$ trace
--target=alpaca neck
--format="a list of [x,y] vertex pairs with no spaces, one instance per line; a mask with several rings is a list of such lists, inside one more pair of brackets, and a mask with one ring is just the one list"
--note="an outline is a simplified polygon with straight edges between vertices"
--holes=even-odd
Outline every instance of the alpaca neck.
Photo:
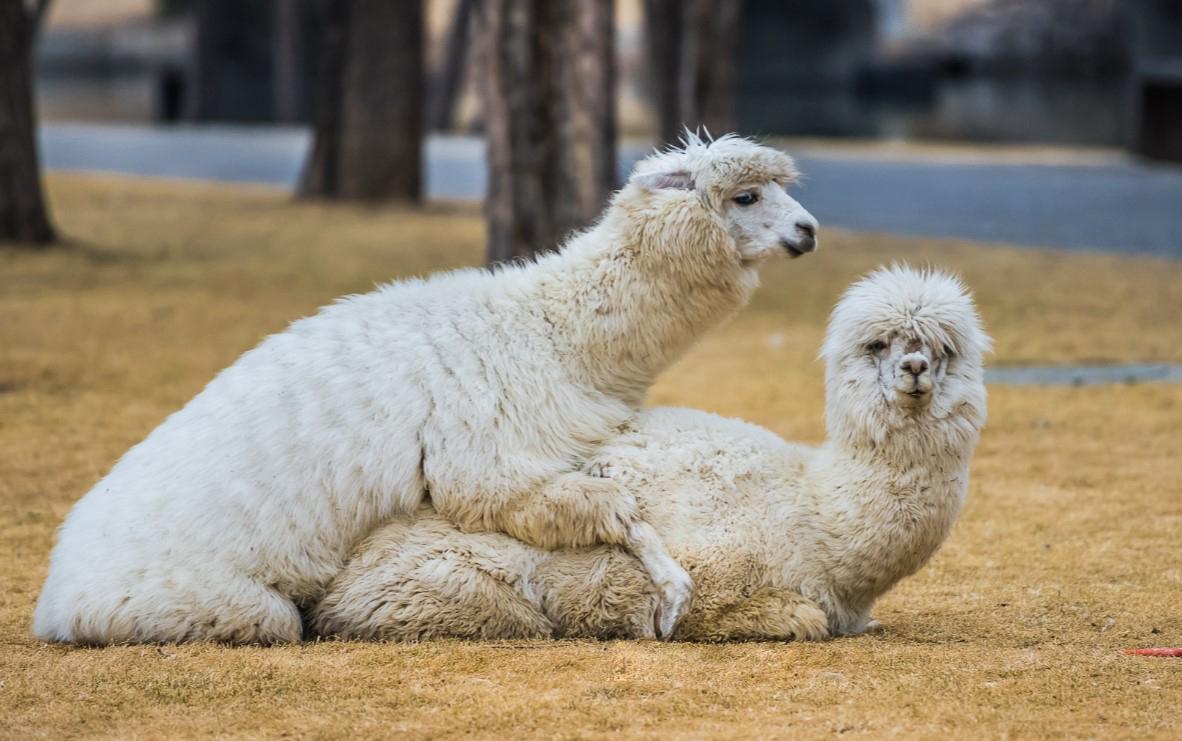
[[826,423],[828,440],[846,456],[894,471],[924,470],[937,466],[944,471],[967,466],[985,422],[985,387],[978,374],[969,373],[954,382],[950,378],[945,381],[947,388],[926,407],[908,410],[894,404],[868,401],[864,393],[848,383],[840,370],[831,366],[826,372]]
[[824,568],[802,592],[822,605],[829,617],[830,630],[837,634],[861,631],[868,620],[873,603],[902,579],[920,570],[945,540],[961,508],[968,468],[956,473],[941,473],[942,465],[914,468],[898,467],[894,461],[885,461],[877,454],[844,448],[830,442],[821,450],[814,472],[824,485],[825,502],[817,504],[817,554],[823,554]]
[[660,255],[682,253],[694,256],[694,249],[656,251],[637,244],[633,235],[639,232],[613,207],[597,227],[573,239],[561,253],[550,258],[539,284],[539,301],[547,321],[554,327],[558,349],[577,376],[598,390],[638,406],[654,380],[702,334],[743,306],[758,283],[755,273],[738,265],[737,261],[683,265]]
[[[842,553],[844,560],[829,571],[830,591],[840,603],[857,616],[896,582],[921,568],[946,538],[962,506],[967,487],[969,462],[978,437],[978,427],[971,416],[964,415],[939,418],[930,417],[909,419],[904,426],[874,435],[833,435],[826,444],[823,465],[844,520],[863,524],[855,541],[831,544],[831,552]],[[843,531],[835,531],[834,539],[844,540]]]
[[903,419],[887,428],[867,429],[863,420],[830,433],[831,444],[847,459],[897,473],[932,470],[945,471],[958,470],[967,466],[979,436],[978,428],[968,416],[956,414],[941,419],[925,415]]

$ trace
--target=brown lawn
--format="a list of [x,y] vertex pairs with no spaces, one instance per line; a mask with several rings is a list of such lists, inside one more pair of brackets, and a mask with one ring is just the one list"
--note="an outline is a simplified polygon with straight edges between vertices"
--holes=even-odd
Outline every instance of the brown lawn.
[[[479,262],[483,226],[473,209],[436,207],[420,213],[291,204],[271,190],[61,175],[50,182],[57,217],[76,243],[69,252],[0,256],[0,735],[147,737],[208,735],[325,737],[407,735],[571,737],[642,736],[1029,736],[1180,737],[1182,660],[1126,657],[1127,646],[1182,645],[1182,386],[991,389],[990,422],[976,459],[967,512],[931,566],[884,599],[876,612],[886,628],[880,635],[813,644],[671,645],[649,642],[434,643],[417,645],[329,643],[266,649],[196,645],[74,649],[33,641],[28,627],[56,524],[120,455],[258,339],[342,293],[368,290],[376,281]],[[1182,264],[826,231],[816,256],[771,267],[753,307],[702,343],[659,383],[651,403],[688,405],[752,419],[796,440],[817,441],[823,436],[821,367],[814,359],[827,313],[844,286],[858,274],[892,259],[952,267],[972,285],[998,348],[992,362],[1182,361]]]

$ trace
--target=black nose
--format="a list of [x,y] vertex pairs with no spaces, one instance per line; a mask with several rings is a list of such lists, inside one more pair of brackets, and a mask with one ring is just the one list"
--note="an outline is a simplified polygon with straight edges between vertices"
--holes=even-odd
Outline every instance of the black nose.
[[799,252],[806,253],[813,251],[817,245],[815,225],[811,222],[801,221],[796,223],[797,235],[798,237],[794,245]]
[[926,359],[920,358],[914,358],[912,359],[903,361],[901,365],[903,369],[907,370],[915,376],[919,376],[929,368],[928,363]]

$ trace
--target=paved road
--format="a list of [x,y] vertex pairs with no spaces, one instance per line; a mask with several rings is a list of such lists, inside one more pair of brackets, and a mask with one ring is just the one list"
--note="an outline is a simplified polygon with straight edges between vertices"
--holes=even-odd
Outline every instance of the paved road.
[[[944,156],[861,156],[807,147],[795,153],[806,178],[797,195],[822,223],[862,230],[929,236],[945,236],[1075,249],[1142,253],[1182,259],[1182,168],[1149,166],[1113,158],[1070,164],[985,163]],[[52,124],[42,128],[43,157],[50,169],[111,171],[143,175],[267,183],[290,187],[295,182],[309,139],[302,129],[193,127],[163,128]],[[463,137],[432,137],[427,146],[427,192],[432,199],[479,199],[483,194],[485,175],[482,145],[478,139]],[[620,152],[623,172],[644,150],[634,146]]]

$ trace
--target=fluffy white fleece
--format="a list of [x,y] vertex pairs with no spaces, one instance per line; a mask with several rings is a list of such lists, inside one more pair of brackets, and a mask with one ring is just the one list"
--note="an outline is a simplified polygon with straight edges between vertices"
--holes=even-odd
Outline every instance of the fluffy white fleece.
[[[592,467],[636,493],[644,516],[695,580],[694,604],[674,636],[691,640],[812,639],[867,630],[874,601],[902,578],[918,570],[945,539],[965,500],[971,456],[987,414],[981,357],[989,344],[969,295],[957,281],[943,274],[897,268],[880,270],[850,288],[833,313],[825,342],[828,441],[819,448],[788,444],[764,428],[687,409],[649,410],[592,457]],[[400,518],[380,529],[365,542],[313,612],[313,624],[321,634],[399,640],[445,637],[492,638],[555,636],[652,637],[649,614],[657,597],[637,560],[617,547],[546,553],[502,535],[466,535],[426,508],[412,518]]]
[[368,294],[345,298],[262,342],[215,378],[203,391],[128,452],[72,510],[61,529],[34,619],[34,633],[43,640],[97,644],[149,641],[285,642],[301,638],[299,606],[318,600],[359,539],[392,515],[414,512],[428,495],[436,510],[466,531],[503,531],[542,548],[609,543],[625,546],[644,561],[661,593],[661,624],[670,631],[689,596],[689,578],[669,557],[621,484],[578,471],[584,460],[631,418],[655,377],[702,333],[745,304],[757,284],[757,268],[767,256],[811,250],[815,221],[784,190],[797,176],[791,159],[780,152],[732,136],[708,143],[691,137],[684,148],[645,159],[594,228],[573,237],[559,253],[495,271],[468,270],[394,283]]

